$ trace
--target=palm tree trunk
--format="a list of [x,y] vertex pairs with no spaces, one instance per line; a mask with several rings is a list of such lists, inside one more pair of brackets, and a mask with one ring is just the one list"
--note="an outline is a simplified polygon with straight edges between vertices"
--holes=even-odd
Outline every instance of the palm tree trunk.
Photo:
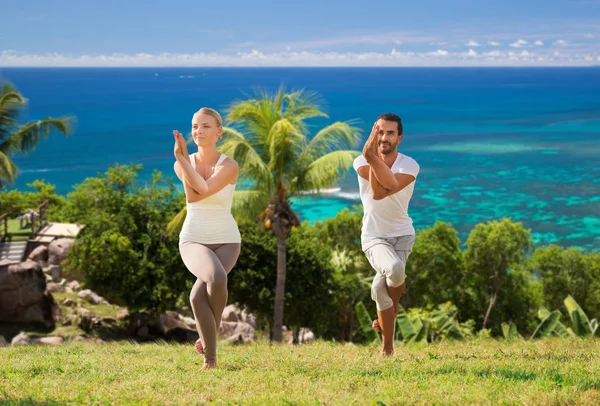
[[278,342],[282,342],[282,331],[284,307],[285,284],[286,274],[286,235],[283,233],[278,233],[277,238],[277,274],[275,294],[274,315],[273,341]]

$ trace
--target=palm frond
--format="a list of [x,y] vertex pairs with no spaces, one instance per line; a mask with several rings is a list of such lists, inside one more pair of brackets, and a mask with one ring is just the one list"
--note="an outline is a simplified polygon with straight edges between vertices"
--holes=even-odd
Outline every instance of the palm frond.
[[174,217],[170,220],[166,227],[167,233],[172,236],[178,235],[181,230],[187,214],[187,208],[185,205],[182,210]]
[[229,126],[233,124],[240,124],[251,133],[255,136],[257,141],[261,144],[265,144],[270,130],[274,123],[280,119],[278,111],[274,107],[270,96],[266,93],[262,95],[258,92],[256,99],[236,101],[231,104],[227,111],[226,120]]
[[71,117],[62,117],[60,118],[48,118],[30,123],[24,125],[11,135],[9,139],[5,141],[6,147],[6,152],[25,153],[33,149],[41,137],[46,139],[52,129],[56,129],[64,135],[68,136],[71,130],[71,127],[75,119]]
[[317,133],[302,152],[300,159],[306,158],[313,160],[328,153],[342,149],[352,149],[359,145],[361,139],[359,129],[351,125],[354,122],[337,122],[324,128]]
[[239,191],[235,191],[233,200],[232,211],[233,215],[237,218],[257,219],[260,214],[268,205],[272,197],[270,194],[266,193],[262,190],[241,190]]
[[329,117],[326,113],[321,110],[320,104],[323,103],[316,92],[308,91],[302,89],[288,94],[286,98],[287,106],[283,117],[294,122],[316,117]]
[[357,151],[345,150],[340,151],[335,151],[325,155],[315,160],[303,170],[299,171],[298,176],[290,186],[290,193],[295,194],[308,191],[317,191],[335,186],[353,165],[353,161],[361,153]]
[[0,96],[0,109],[9,109],[21,106],[27,103],[27,99],[21,95],[19,91],[9,82],[5,82],[2,87],[2,93]]
[[223,154],[231,157],[238,163],[240,170],[240,178],[245,179],[252,179],[266,191],[271,191],[273,187],[273,177],[271,172],[255,146],[251,145],[242,133],[230,127],[223,127],[223,142],[219,149]]
[[0,185],[8,183],[13,183],[15,179],[18,172],[18,168],[8,156],[1,151],[0,152]]
[[298,156],[307,143],[306,137],[287,119],[281,119],[272,126],[267,143],[269,150],[270,161],[269,162],[269,168],[281,177],[286,168],[293,166]]

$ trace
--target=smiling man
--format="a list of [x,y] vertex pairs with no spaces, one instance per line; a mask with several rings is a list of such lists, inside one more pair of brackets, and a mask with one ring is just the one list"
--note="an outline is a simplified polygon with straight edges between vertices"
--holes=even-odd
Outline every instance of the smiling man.
[[373,322],[373,328],[382,333],[383,340],[382,355],[392,355],[393,349],[395,319],[398,312],[399,300],[405,288],[405,267],[407,259],[411,252],[415,239],[415,231],[408,213],[409,202],[412,196],[416,177],[419,171],[419,166],[415,160],[398,152],[398,146],[403,138],[403,128],[401,118],[393,113],[381,114],[374,125],[370,136],[363,149],[363,154],[354,160],[354,167],[358,174],[360,196],[364,209],[361,237],[362,248],[369,262],[376,272],[372,285],[372,299],[376,302],[378,319]]

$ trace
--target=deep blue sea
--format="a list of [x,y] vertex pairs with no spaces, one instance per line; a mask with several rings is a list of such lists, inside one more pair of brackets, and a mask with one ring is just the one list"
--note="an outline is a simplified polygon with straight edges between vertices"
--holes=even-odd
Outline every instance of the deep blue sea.
[[[188,132],[192,114],[204,105],[223,111],[233,100],[246,98],[257,87],[275,90],[283,83],[290,89],[304,88],[319,93],[329,118],[310,121],[313,131],[334,121],[357,120],[365,138],[378,114],[392,111],[403,117],[405,135],[399,151],[416,159],[421,167],[410,209],[417,230],[431,225],[438,220],[450,222],[459,230],[462,241],[476,223],[508,216],[531,229],[537,244],[555,244],[600,250],[600,68],[237,68],[23,69],[1,68],[0,79],[12,81],[30,101],[24,121],[50,116],[75,115],[78,121],[74,135],[68,138],[56,135],[41,143],[32,154],[14,157],[22,171],[14,187],[21,189],[37,178],[56,184],[58,192],[67,194],[71,187],[117,163],[140,163],[144,165],[143,180],[156,168],[172,176],[172,129]],[[295,201],[302,218],[312,221],[334,216],[340,209],[358,204],[356,173],[350,173],[334,194]]]

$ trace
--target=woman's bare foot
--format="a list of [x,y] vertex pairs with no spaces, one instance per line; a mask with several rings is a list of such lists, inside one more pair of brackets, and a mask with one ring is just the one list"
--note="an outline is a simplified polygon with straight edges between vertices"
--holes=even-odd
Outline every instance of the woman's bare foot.
[[393,355],[393,349],[390,350],[382,349],[380,355],[382,357],[388,357]]
[[377,332],[380,333],[382,332],[378,319],[375,319],[372,324],[372,328]]
[[211,369],[216,368],[216,362],[214,361],[205,361],[203,366],[202,369]]
[[203,346],[202,343],[201,339],[198,339],[195,344],[195,348],[197,352],[201,353],[199,354],[204,354]]

